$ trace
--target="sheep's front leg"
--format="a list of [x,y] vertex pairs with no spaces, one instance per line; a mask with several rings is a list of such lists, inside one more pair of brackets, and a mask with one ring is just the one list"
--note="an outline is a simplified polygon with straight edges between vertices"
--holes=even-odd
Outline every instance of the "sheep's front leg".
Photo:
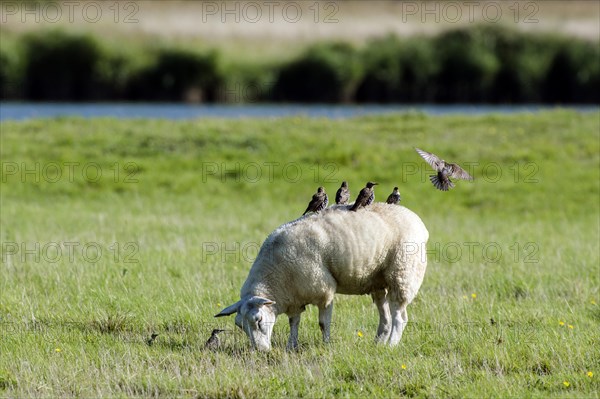
[[287,350],[294,350],[298,348],[298,331],[300,322],[301,314],[296,314],[298,315],[293,315],[289,317],[290,332],[289,339],[287,345]]
[[390,306],[392,321],[392,327],[388,343],[390,346],[394,346],[398,344],[402,336],[403,331],[406,326],[408,322],[407,309],[406,311],[407,303],[405,302],[400,302],[393,300],[390,302]]
[[333,300],[329,304],[323,307],[319,307],[319,326],[321,330],[324,343],[328,343],[330,339],[330,327],[332,318],[333,306]]
[[375,339],[377,343],[386,343],[390,337],[391,329],[391,317],[390,308],[388,300],[386,296],[386,290],[378,290],[371,294],[373,300],[377,307],[379,313],[380,319],[376,337]]

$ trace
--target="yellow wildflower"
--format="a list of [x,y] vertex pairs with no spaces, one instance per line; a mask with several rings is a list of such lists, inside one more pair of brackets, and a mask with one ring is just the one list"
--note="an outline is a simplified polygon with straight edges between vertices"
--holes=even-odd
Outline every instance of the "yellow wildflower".
[[358,337],[361,337],[362,339],[363,335],[363,332],[359,330],[357,333]]
[[405,364],[402,364],[401,367],[404,371],[407,367]]
[[573,329],[575,327],[573,325],[569,324],[568,327],[569,329]]
[[559,325],[562,326],[566,325],[565,324],[563,321],[559,321]]
[[61,352],[61,349],[60,348],[56,348],[55,351],[56,352]]
[[563,385],[566,387],[569,387],[570,385],[571,384],[567,381],[563,381]]
[[471,296],[473,299],[476,299],[477,296],[476,293],[472,293]]
[[588,371],[587,374],[588,377],[591,378],[593,377],[593,373],[592,371]]

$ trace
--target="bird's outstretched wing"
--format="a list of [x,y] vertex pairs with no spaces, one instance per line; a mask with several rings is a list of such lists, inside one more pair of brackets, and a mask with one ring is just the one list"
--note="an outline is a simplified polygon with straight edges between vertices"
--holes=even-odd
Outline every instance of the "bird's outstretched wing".
[[435,170],[438,171],[442,165],[441,166],[442,162],[441,159],[434,154],[425,151],[418,148],[415,148],[416,152]]
[[454,163],[447,164],[449,167],[451,171],[451,177],[459,179],[468,180],[473,180],[474,178],[467,172],[458,165]]

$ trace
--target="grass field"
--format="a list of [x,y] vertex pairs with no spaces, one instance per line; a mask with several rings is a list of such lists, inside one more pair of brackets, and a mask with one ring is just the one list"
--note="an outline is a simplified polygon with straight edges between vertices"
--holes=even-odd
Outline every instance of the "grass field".
[[[600,112],[580,113],[560,110],[533,114],[429,117],[418,113],[339,120],[301,118],[179,121],[64,118],[1,123],[1,223],[2,261],[0,268],[0,397],[118,397],[145,396],[220,397],[523,397],[598,398],[600,390],[600,295],[599,290]],[[316,309],[308,308],[300,328],[300,351],[286,353],[287,319],[281,316],[274,329],[274,349],[269,353],[250,352],[248,340],[229,318],[213,319],[213,315],[239,298],[239,291],[261,242],[275,227],[300,215],[319,184],[324,186],[332,198],[341,181],[348,179],[353,198],[368,179],[378,181],[377,200],[384,200],[395,185],[399,185],[404,205],[420,214],[430,232],[429,267],[419,295],[409,308],[410,323],[399,346],[391,349],[373,344],[378,315],[369,297],[336,296],[331,344],[321,344]],[[460,183],[449,193],[435,191],[427,179],[429,172],[412,148],[416,146],[471,167],[476,181]],[[202,347],[212,328],[227,328],[220,351],[206,351]],[[160,334],[151,346],[145,342],[152,333]]]

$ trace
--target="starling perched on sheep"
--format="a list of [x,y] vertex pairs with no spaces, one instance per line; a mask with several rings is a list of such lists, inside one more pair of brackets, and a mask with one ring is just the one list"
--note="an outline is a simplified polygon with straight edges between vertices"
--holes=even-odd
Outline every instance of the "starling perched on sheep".
[[372,182],[367,182],[366,187],[361,190],[352,207],[350,210],[355,211],[361,206],[365,207],[371,204],[374,200],[374,190],[373,186],[379,184]]
[[401,196],[398,190],[398,187],[394,187],[393,191],[388,197],[386,201],[387,204],[397,204],[400,202],[401,198]]
[[415,148],[416,152],[437,172],[437,175],[431,175],[430,180],[436,188],[443,191],[447,191],[455,186],[450,177],[458,179],[469,180],[473,180],[473,177],[458,165],[454,163],[449,163],[431,153]]
[[213,329],[211,335],[207,341],[206,342],[204,346],[205,349],[216,349],[220,347],[221,343],[219,337],[217,335],[226,330],[220,329]]
[[309,212],[313,212],[317,213],[322,210],[326,208],[328,204],[328,197],[323,187],[319,187],[317,193],[314,194],[308,206],[303,214],[304,215]]
[[336,204],[343,205],[343,204],[347,204],[350,196],[350,191],[349,193],[348,185],[346,181],[343,181],[340,188],[337,191],[335,199]]

